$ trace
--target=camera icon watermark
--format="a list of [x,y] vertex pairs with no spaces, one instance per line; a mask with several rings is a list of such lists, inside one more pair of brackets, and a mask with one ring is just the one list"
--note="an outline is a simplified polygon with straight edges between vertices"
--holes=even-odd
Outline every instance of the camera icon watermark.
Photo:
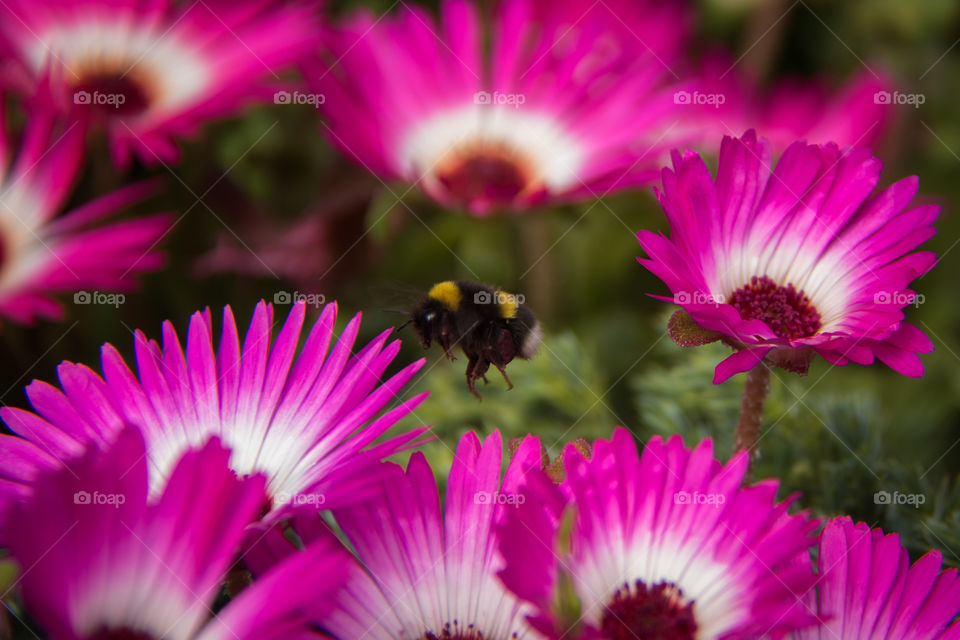
[[497,492],[477,491],[474,495],[474,504],[481,505],[503,505],[518,506],[524,504],[526,500],[525,494],[519,493],[507,493]]
[[721,93],[704,93],[697,91],[690,92],[683,90],[678,90],[673,95],[673,102],[677,105],[706,105],[718,108],[726,102],[725,94]]
[[289,305],[301,302],[307,305],[313,305],[316,309],[325,304],[325,295],[317,293],[302,293],[298,291],[291,292],[285,291],[279,291],[274,294],[273,300],[274,304],[281,305]]
[[522,294],[513,294],[501,291],[497,291],[492,293],[488,291],[479,291],[474,294],[473,303],[480,305],[486,305],[490,304],[516,306],[525,304],[525,296]]
[[117,308],[125,303],[126,299],[125,295],[121,293],[107,293],[96,291],[91,292],[85,291],[76,291],[73,298],[74,304],[81,305],[108,305]]
[[880,291],[875,293],[874,298],[874,303],[881,305],[894,305],[899,308],[912,304],[916,308],[925,303],[925,296],[911,291]]
[[92,493],[82,490],[75,493],[73,497],[74,504],[81,505],[108,505],[117,508],[124,504],[126,499],[124,494],[106,493],[95,491]]
[[273,98],[274,104],[283,105],[311,105],[316,108],[325,103],[325,95],[321,93],[307,93],[296,90],[292,92],[282,90],[275,92]]
[[512,106],[517,109],[526,102],[525,94],[503,93],[496,90],[492,93],[485,91],[479,91],[474,94],[474,103],[478,105],[503,105]]
[[674,303],[680,305],[710,305],[717,306],[725,303],[725,298],[724,294],[713,294],[708,292],[696,291],[691,292],[683,291],[674,293]]
[[79,90],[73,93],[74,104],[81,105],[106,106],[110,106],[116,109],[120,108],[126,101],[126,96],[121,93],[106,93],[98,91],[89,92],[84,90]]
[[691,492],[683,491],[679,491],[674,493],[674,504],[679,505],[710,505],[718,509],[721,505],[725,504],[726,496],[720,493],[702,493],[698,491]]
[[879,491],[874,494],[874,503],[878,505],[908,505],[918,509],[920,505],[925,504],[927,497],[923,494],[908,494],[897,491],[890,492],[886,491]]
[[925,103],[925,94],[919,93],[908,94],[897,91],[891,92],[881,90],[876,92],[873,97],[875,104],[884,105],[908,105],[916,108]]

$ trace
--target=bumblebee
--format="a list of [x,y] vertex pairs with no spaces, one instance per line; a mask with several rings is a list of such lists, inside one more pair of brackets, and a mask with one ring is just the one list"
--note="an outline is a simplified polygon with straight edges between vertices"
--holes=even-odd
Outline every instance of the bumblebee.
[[541,325],[524,303],[523,296],[510,294],[486,284],[462,281],[444,281],[433,286],[426,296],[411,313],[411,322],[423,348],[427,349],[434,341],[440,345],[448,359],[455,360],[451,350],[458,345],[468,359],[466,374],[468,390],[479,399],[481,398],[474,385],[477,379],[487,380],[485,375],[491,364],[499,370],[511,390],[513,386],[504,368],[515,358],[529,359],[535,355],[542,338]]

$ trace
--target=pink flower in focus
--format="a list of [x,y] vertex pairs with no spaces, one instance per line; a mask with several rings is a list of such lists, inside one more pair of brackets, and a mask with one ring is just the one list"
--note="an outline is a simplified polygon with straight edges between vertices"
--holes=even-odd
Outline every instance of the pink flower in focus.
[[[506,590],[496,574],[504,566],[497,552],[498,538],[496,526],[510,510],[527,499],[521,488],[526,472],[541,464],[540,442],[530,435],[522,441],[503,472],[503,443],[496,430],[482,442],[471,432],[460,438],[448,476],[445,494],[438,495],[437,480],[422,453],[414,453],[406,469],[387,462],[390,473],[383,477],[378,493],[367,501],[332,511],[337,523],[359,558],[351,565],[345,587],[330,597],[329,614],[316,622],[338,640],[458,639],[473,640],[486,639],[535,640],[540,637],[524,619],[533,610]],[[253,529],[255,542],[244,558],[255,573],[260,573],[278,560],[297,553],[277,527],[263,535],[256,532],[262,525]],[[332,535],[320,519],[305,514],[293,524],[300,539],[307,541],[327,538]]]
[[805,513],[788,514],[790,500],[776,503],[778,482],[769,480],[741,487],[748,461],[746,453],[738,454],[724,466],[716,460],[710,440],[688,450],[677,435],[666,441],[653,437],[640,455],[628,430],[618,427],[610,440],[597,440],[589,459],[572,444],[564,452],[565,479],[558,488],[542,474],[531,474],[524,504],[508,510],[498,537],[506,568],[500,574],[508,588],[536,608],[530,621],[549,638],[589,638],[623,640],[638,638],[716,639],[772,637],[814,622],[797,600],[813,583],[812,567],[794,561],[813,543],[809,535],[816,525]]
[[387,342],[392,330],[385,331],[357,352],[352,354],[360,323],[360,314],[351,319],[333,344],[337,304],[327,304],[297,353],[307,312],[304,302],[295,303],[275,339],[273,306],[260,302],[242,342],[230,306],[225,307],[219,346],[214,346],[212,317],[208,310],[192,315],[184,349],[171,322],[164,323],[162,346],[137,330],[134,337],[137,374],[130,370],[118,351],[109,343],[102,347],[103,377],[84,365],[65,362],[57,368],[61,388],[35,380],[26,393],[36,413],[11,407],[0,408],[0,416],[17,436],[0,435],[0,455],[12,463],[0,473],[0,506],[30,496],[37,473],[80,453],[90,442],[107,446],[125,425],[134,425],[144,433],[150,464],[150,486],[154,495],[162,489],[181,454],[217,435],[231,450],[230,467],[240,475],[263,473],[267,479],[268,515],[271,521],[297,509],[317,510],[364,498],[382,470],[381,459],[415,446],[426,428],[418,428],[376,441],[424,399],[427,393],[399,402],[401,389],[425,363],[422,359],[406,366],[384,381],[380,379],[399,351],[400,341]]
[[739,349],[716,367],[714,383],[751,369],[763,360],[805,374],[814,353],[834,364],[871,364],[877,358],[904,376],[920,377],[924,369],[917,354],[931,352],[934,346],[920,330],[904,321],[903,309],[917,299],[909,284],[934,266],[937,255],[927,251],[910,253],[935,234],[936,206],[908,207],[918,188],[917,177],[906,178],[875,194],[883,163],[864,148],[842,151],[835,145],[791,144],[772,168],[770,143],[749,131],[741,138],[723,138],[715,180],[697,153],[674,154],[673,169],[663,169],[663,190],[657,195],[670,223],[670,237],[644,230],[637,236],[648,257],[639,261],[668,285],[674,296],[666,299],[680,305],[699,327]]
[[960,638],[960,622],[955,621],[960,609],[960,579],[955,568],[941,572],[942,554],[932,550],[910,566],[909,555],[896,534],[885,534],[879,529],[871,529],[864,523],[855,524],[847,517],[830,520],[821,532],[818,558],[819,574],[817,589],[821,626],[791,635],[793,640],[866,640],[875,638],[913,640],[944,640]]

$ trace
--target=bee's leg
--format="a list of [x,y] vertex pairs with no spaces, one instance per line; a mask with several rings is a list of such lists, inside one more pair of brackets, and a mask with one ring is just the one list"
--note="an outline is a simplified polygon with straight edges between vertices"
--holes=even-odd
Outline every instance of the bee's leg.
[[484,383],[488,385],[488,381],[485,375],[489,368],[490,361],[486,353],[476,356],[477,361],[474,367],[473,374],[475,379],[479,378],[483,379]]
[[477,399],[482,401],[482,397],[477,391],[475,387],[475,381],[479,375],[475,372],[478,364],[478,360],[477,356],[471,356],[468,363],[466,371],[466,376],[468,389]]
[[494,361],[493,363],[499,371],[508,385],[508,390],[510,390],[514,387],[506,372],[505,367]]
[[438,339],[439,344],[440,344],[446,358],[451,361],[457,360],[451,351],[451,348],[456,345],[456,342],[451,340],[451,336],[454,334],[454,330],[449,321],[444,320],[441,326],[440,335]]

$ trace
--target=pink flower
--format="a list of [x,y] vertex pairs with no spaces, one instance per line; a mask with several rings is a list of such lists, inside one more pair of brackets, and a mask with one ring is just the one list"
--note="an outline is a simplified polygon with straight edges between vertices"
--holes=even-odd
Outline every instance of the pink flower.
[[846,79],[839,87],[831,88],[823,78],[805,79],[789,77],[764,87],[741,71],[736,62],[723,54],[707,55],[703,65],[703,70],[692,83],[688,95],[689,107],[679,112],[685,116],[681,127],[690,129],[703,149],[714,149],[724,135],[734,136],[745,130],[754,129],[771,143],[774,154],[779,155],[798,139],[817,144],[835,143],[841,146],[869,147],[886,132],[895,108],[890,102],[892,82],[883,70],[866,69]]
[[908,640],[946,640],[960,637],[960,623],[954,622],[960,610],[960,581],[955,568],[941,572],[942,556],[939,551],[931,551],[910,566],[908,553],[901,545],[897,534],[885,534],[879,529],[871,529],[864,523],[855,524],[848,518],[838,518],[828,522],[821,533],[818,560],[819,568],[818,591],[820,627],[807,630],[793,635],[794,640],[856,640],[872,638],[894,638]]
[[108,130],[114,162],[124,167],[134,151],[144,163],[173,162],[179,155],[173,139],[194,134],[203,122],[232,113],[250,101],[268,99],[273,93],[263,80],[278,80],[277,71],[294,62],[313,48],[318,28],[317,2],[294,2],[286,6],[274,0],[243,1],[213,0],[191,3],[144,0],[9,0],[0,7],[0,43],[15,61],[15,80],[27,93],[50,89],[54,103],[63,108],[72,107]]
[[329,544],[318,543],[278,566],[239,595],[211,620],[214,603],[226,572],[233,563],[246,525],[256,519],[264,497],[265,478],[261,475],[238,479],[226,464],[230,454],[215,438],[200,449],[183,453],[157,500],[148,502],[148,460],[142,435],[136,428],[126,428],[108,449],[89,448],[82,456],[37,479],[34,497],[12,509],[5,527],[12,556],[23,569],[18,581],[27,610],[50,637],[68,640],[91,640],[105,638],[170,638],[206,640],[256,640],[307,637],[322,595],[342,585],[349,555]]
[[581,200],[651,181],[662,153],[679,142],[670,134],[675,76],[670,69],[687,40],[688,20],[683,3],[642,0],[613,0],[590,5],[575,1],[512,0],[498,4],[485,22],[476,3],[469,0],[442,0],[439,20],[421,9],[406,4],[394,15],[379,18],[362,11],[347,18],[331,37],[328,66],[307,75],[326,100],[319,106],[328,120],[328,138],[349,157],[386,180],[401,180],[418,185],[443,205],[463,207],[479,216],[495,210],[521,210],[551,202]]
[[875,194],[883,164],[866,149],[840,150],[835,144],[813,145],[796,142],[785,151],[774,169],[771,165],[771,145],[750,131],[741,138],[725,138],[721,146],[716,180],[696,153],[674,154],[673,169],[663,169],[663,190],[657,194],[670,224],[670,238],[646,230],[638,233],[639,242],[649,257],[639,261],[668,285],[674,295],[669,300],[681,306],[697,325],[740,350],[717,366],[714,382],[718,383],[765,360],[804,374],[814,353],[835,364],[870,364],[877,358],[905,376],[920,377],[924,369],[917,354],[930,352],[934,346],[920,330],[904,321],[903,309],[918,298],[907,286],[934,266],[937,257],[929,251],[909,253],[935,234],[936,205],[907,208],[917,191],[917,177],[906,178]]
[[[524,620],[530,609],[504,588],[496,574],[503,565],[498,553],[497,523],[527,497],[519,490],[526,471],[541,464],[539,440],[529,435],[514,453],[501,482],[502,440],[496,431],[482,443],[472,431],[461,438],[451,466],[444,499],[440,499],[434,473],[421,453],[413,454],[406,471],[391,463],[377,494],[367,501],[332,511],[335,519],[359,557],[351,566],[345,587],[332,595],[329,613],[316,621],[337,640],[373,640],[470,638],[531,640],[539,637]],[[256,543],[244,556],[256,573],[280,559],[296,553],[288,540],[275,528],[266,535],[256,535]],[[319,519],[302,516],[294,523],[298,536],[307,541],[331,536]]]
[[126,424],[138,426],[147,441],[151,491],[158,494],[183,452],[217,435],[231,450],[230,467],[239,474],[263,473],[266,477],[271,519],[300,508],[314,511],[364,497],[381,471],[380,460],[415,445],[426,428],[414,429],[375,444],[400,418],[412,412],[427,394],[408,399],[380,414],[424,363],[422,359],[405,367],[381,384],[381,377],[400,349],[400,340],[387,344],[389,329],[351,356],[360,323],[359,313],[345,327],[331,350],[338,305],[328,303],[296,354],[306,314],[304,302],[296,302],[274,341],[271,337],[274,326],[273,307],[262,302],[257,306],[242,346],[231,308],[225,306],[220,344],[215,351],[210,310],[193,314],[184,350],[171,322],[164,323],[162,346],[136,330],[134,343],[138,375],[134,375],[116,349],[108,343],[102,349],[103,378],[84,365],[65,362],[57,369],[62,389],[35,380],[26,391],[36,413],[11,407],[0,409],[0,416],[18,436],[0,436],[0,453],[12,462],[0,476],[0,504],[29,495],[38,471],[58,466],[91,443],[108,444]]
[[[60,214],[81,171],[84,151],[82,127],[65,124],[46,108],[32,110],[18,147],[0,123],[0,315],[24,325],[38,318],[60,319],[64,310],[54,296],[59,293],[70,293],[78,303],[89,303],[94,294],[130,290],[137,274],[162,267],[164,260],[156,246],[170,227],[172,217],[168,214],[146,216],[127,221],[104,223],[105,218],[155,192],[158,186],[152,182],[141,182],[102,196],[66,213]],[[4,102],[0,94],[0,121],[5,120]]]
[[789,501],[776,503],[777,482],[770,480],[741,488],[748,456],[741,452],[724,466],[715,459],[709,439],[690,451],[677,435],[665,442],[655,436],[639,456],[630,432],[619,427],[610,441],[597,440],[590,460],[571,444],[564,452],[565,479],[558,489],[543,475],[532,476],[525,503],[507,512],[499,537],[506,568],[500,573],[507,587],[536,608],[530,619],[539,631],[552,638],[601,638],[617,640],[639,637],[716,639],[765,637],[811,624],[812,618],[796,601],[814,581],[810,567],[795,563],[795,558],[808,550],[816,523],[803,514],[788,515]]

